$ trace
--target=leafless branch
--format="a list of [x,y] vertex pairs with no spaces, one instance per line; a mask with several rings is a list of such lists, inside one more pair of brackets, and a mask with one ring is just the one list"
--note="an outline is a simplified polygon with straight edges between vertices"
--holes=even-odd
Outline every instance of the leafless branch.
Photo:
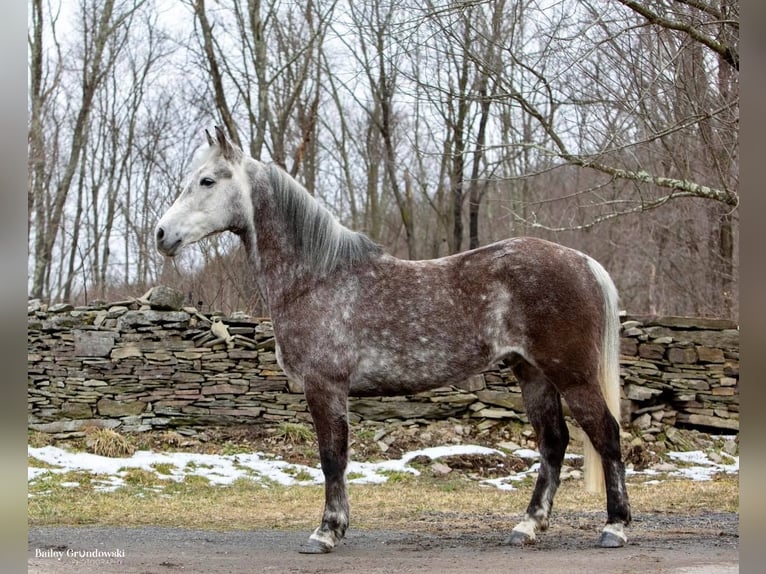
[[[734,46],[728,45],[704,33],[697,27],[690,23],[673,20],[661,16],[647,7],[646,3],[635,0],[616,0],[645,18],[651,23],[671,30],[675,30],[683,32],[696,41],[701,43],[721,56],[723,60],[739,71],[739,56],[738,49]],[[692,0],[687,0],[682,3],[698,8],[704,3]],[[716,17],[721,21],[721,14]],[[709,13],[709,10],[704,10]]]

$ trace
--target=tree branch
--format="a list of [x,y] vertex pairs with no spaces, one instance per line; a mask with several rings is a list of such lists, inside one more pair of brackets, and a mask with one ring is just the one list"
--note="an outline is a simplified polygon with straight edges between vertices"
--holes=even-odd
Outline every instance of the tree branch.
[[[690,24],[665,18],[652,11],[643,3],[636,0],[616,0],[645,18],[651,23],[665,28],[684,32],[696,41],[704,45],[720,55],[722,59],[737,70],[739,70],[739,56],[737,48],[725,44],[704,34],[696,27]],[[685,4],[693,6],[700,3],[687,0]]]
[[552,232],[579,231],[589,230],[609,220],[632,214],[641,213],[659,208],[667,204],[672,200],[685,197],[700,197],[697,193],[686,191],[674,191],[668,194],[650,201],[641,201],[639,205],[628,209],[614,211],[598,217],[584,224],[570,226],[552,227],[538,222],[534,214],[532,218],[524,218],[520,216],[514,211],[506,207],[503,208],[508,210],[516,221],[537,229],[541,229]]

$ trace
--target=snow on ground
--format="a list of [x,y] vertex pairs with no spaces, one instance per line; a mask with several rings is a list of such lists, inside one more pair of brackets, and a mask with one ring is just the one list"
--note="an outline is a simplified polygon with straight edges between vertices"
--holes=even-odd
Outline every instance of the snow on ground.
[[448,446],[432,447],[406,452],[401,458],[376,462],[363,462],[349,461],[347,475],[352,477],[348,482],[357,484],[374,483],[382,483],[387,481],[388,477],[384,472],[389,471],[407,472],[417,475],[421,474],[418,470],[408,465],[410,461],[418,456],[426,456],[433,460],[451,456],[477,454],[481,455],[494,454],[504,454],[500,451],[486,447],[474,445],[454,445]]
[[[693,480],[711,480],[716,473],[722,473],[735,474],[739,472],[739,457],[729,457],[733,462],[729,464],[722,462],[715,462],[706,454],[702,451],[677,452],[671,452],[667,455],[674,460],[691,466],[680,466],[675,470],[671,472],[672,475]],[[650,474],[649,469],[644,474]]]
[[[160,478],[182,481],[187,476],[199,476],[207,478],[212,485],[227,485],[242,477],[262,482],[265,486],[271,483],[286,485],[310,485],[324,482],[320,468],[290,463],[259,452],[246,454],[218,455],[177,452],[165,452],[138,451],[130,457],[122,458],[105,457],[83,452],[72,452],[53,446],[36,448],[28,446],[28,456],[47,464],[53,468],[36,467],[33,460],[28,468],[28,482],[32,483],[48,476],[74,471],[80,471],[98,476],[91,481],[98,491],[112,491],[125,485],[124,478],[130,469],[137,468],[157,473]],[[422,455],[434,460],[459,455],[506,454],[499,450],[475,445],[454,445],[428,448],[407,452],[399,459],[374,462],[348,462],[348,482],[358,484],[387,482],[390,472],[407,472],[418,475],[419,471],[408,464],[416,457]],[[669,458],[675,461],[639,472],[629,470],[627,475],[671,476],[697,480],[709,480],[717,473],[737,473],[739,469],[739,457],[727,457],[732,463],[715,462],[702,451],[668,453]],[[518,449],[513,455],[533,462],[527,470],[499,478],[482,480],[484,484],[507,490],[514,489],[513,483],[524,479],[528,475],[538,471],[539,452],[528,449]],[[62,486],[79,486],[76,481],[58,483]],[[567,459],[579,457],[568,454]]]

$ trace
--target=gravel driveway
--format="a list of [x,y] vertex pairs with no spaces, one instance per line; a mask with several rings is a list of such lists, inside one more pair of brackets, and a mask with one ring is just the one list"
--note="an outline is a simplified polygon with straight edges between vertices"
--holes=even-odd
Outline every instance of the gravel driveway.
[[442,526],[424,531],[349,530],[345,541],[330,555],[308,556],[295,552],[309,533],[302,531],[266,530],[224,532],[152,527],[30,527],[28,537],[28,572],[32,574],[60,573],[65,574],[156,574],[311,573],[364,572],[368,574],[430,573],[564,572],[568,574],[613,573],[732,574],[738,572],[738,515],[731,513],[710,513],[691,516],[661,515],[638,515],[629,529],[630,542],[624,549],[608,550],[595,547],[600,522],[603,518],[600,513],[556,513],[552,529],[542,534],[536,547],[514,548],[502,545],[506,532],[497,530],[465,531],[450,528],[450,524],[461,524],[460,517],[445,517]]

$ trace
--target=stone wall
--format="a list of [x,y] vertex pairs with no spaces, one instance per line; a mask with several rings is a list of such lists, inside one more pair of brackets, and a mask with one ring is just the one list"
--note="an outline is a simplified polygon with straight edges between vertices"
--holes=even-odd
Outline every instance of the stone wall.
[[621,375],[623,382],[623,413],[630,413],[628,422],[641,431],[659,431],[663,425],[700,428],[709,431],[734,432],[739,430],[739,330],[733,322],[724,320],[672,317],[631,317],[622,322],[621,345]]
[[[89,425],[113,427],[127,432],[170,428],[189,433],[208,425],[310,421],[302,390],[288,380],[275,361],[273,330],[269,319],[253,319],[237,314],[227,317],[205,315],[190,307],[181,307],[181,295],[159,286],[141,298],[81,308],[64,305],[45,306],[30,300],[28,314],[28,428],[49,433],[77,433]],[[738,329],[731,322],[701,319],[625,317],[622,336],[623,420],[648,436],[670,426],[683,426],[723,432],[738,432]],[[527,423],[519,389],[508,367],[499,366],[456,386],[405,397],[351,398],[351,420],[432,420],[452,417],[478,419],[478,425],[489,426],[506,419]]]

